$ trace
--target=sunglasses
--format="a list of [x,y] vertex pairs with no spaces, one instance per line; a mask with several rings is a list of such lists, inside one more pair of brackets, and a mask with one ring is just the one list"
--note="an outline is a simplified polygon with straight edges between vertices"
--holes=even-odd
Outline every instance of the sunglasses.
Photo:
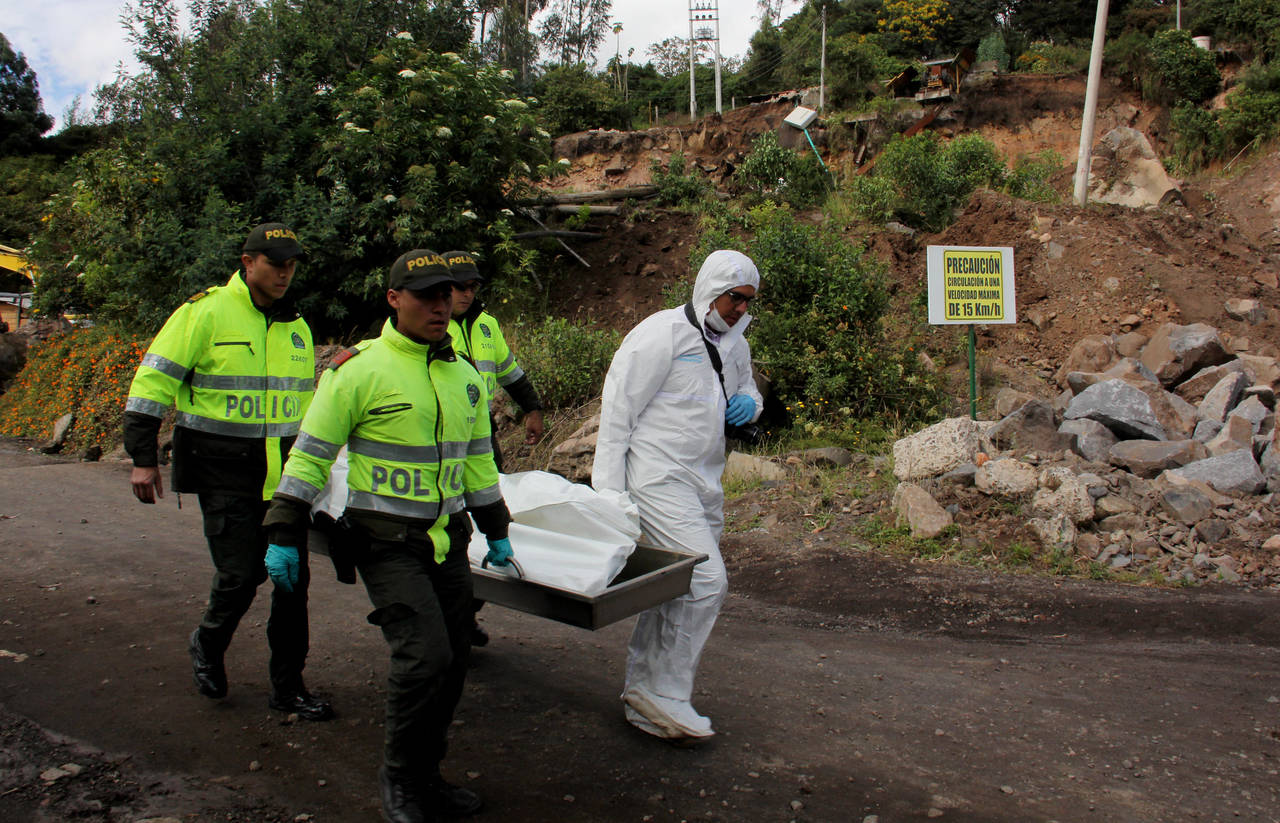
[[433,302],[447,300],[452,300],[453,288],[451,285],[435,285],[422,290],[410,290],[413,295],[418,299],[425,302]]
[[464,283],[455,284],[453,288],[464,292],[469,291],[474,292],[478,292],[482,286],[479,280],[472,280]]
[[732,290],[730,290],[723,293],[730,298],[731,302],[734,307],[748,305],[755,298],[754,294],[749,296]]

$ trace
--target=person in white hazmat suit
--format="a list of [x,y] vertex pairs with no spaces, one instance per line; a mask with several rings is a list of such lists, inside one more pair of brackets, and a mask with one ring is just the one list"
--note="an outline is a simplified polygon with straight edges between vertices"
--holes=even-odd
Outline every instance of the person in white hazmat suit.
[[[759,286],[759,272],[749,257],[737,251],[718,250],[708,256],[698,272],[690,305],[653,313],[629,332],[613,358],[606,379],[591,483],[598,490],[625,490],[638,507],[643,535],[654,546],[709,556],[694,568],[689,593],[642,613],[630,639],[623,701],[627,721],[650,734],[671,739],[707,738],[714,734],[709,719],[697,713],[690,702],[698,663],[727,591],[727,574],[718,546],[723,527],[723,495],[721,476],[726,463],[726,423],[738,425],[756,421],[763,402],[753,380],[749,345],[742,335],[750,320],[747,308]],[[723,387],[709,347],[715,348],[722,365]]]

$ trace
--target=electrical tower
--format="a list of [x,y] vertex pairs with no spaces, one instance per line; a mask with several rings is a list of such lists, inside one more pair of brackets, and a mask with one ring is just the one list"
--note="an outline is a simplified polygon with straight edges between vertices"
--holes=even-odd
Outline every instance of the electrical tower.
[[715,62],[715,96],[717,113],[722,113],[721,78],[721,62],[719,30],[718,0],[690,0],[690,27],[689,50],[690,74],[690,118],[696,120],[697,113],[695,71],[697,42],[709,42],[713,43]]

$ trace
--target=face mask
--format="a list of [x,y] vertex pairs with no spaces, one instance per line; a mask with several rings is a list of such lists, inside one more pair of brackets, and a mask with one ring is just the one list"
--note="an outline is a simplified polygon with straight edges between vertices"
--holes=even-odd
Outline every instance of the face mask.
[[730,327],[714,308],[711,308],[706,316],[705,320],[706,326],[718,333],[723,334],[729,331]]

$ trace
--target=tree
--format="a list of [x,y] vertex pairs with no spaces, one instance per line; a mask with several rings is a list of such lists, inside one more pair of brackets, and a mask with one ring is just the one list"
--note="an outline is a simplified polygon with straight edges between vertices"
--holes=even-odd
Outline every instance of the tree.
[[880,24],[886,31],[899,35],[908,46],[924,50],[932,46],[945,26],[953,20],[946,0],[886,0]]
[[29,66],[24,55],[14,51],[6,37],[0,33],[0,157],[29,152],[38,144],[40,137],[53,126],[53,118],[43,112],[35,73]]
[[[688,72],[689,60],[689,42],[687,38],[672,36],[651,45],[646,49],[646,53],[652,60],[654,67],[661,75],[669,77]],[[708,41],[695,41],[695,63],[701,63],[708,59],[711,50]]]
[[560,65],[592,62],[599,47],[610,30],[609,22],[612,0],[554,0],[552,12],[544,18],[539,32],[548,53],[556,56]]
[[963,48],[976,49],[983,38],[997,29],[999,16],[1007,5],[1006,0],[949,0],[949,21],[938,30],[938,48],[942,56],[956,53]]
[[1280,57],[1280,0],[1198,0],[1190,10],[1184,8],[1184,14],[1190,17],[1190,27],[1195,34],[1207,34],[1228,42],[1252,44],[1258,57],[1264,62]]
[[518,195],[528,180],[555,170],[545,164],[550,138],[539,132],[526,103],[513,95],[511,74],[466,62],[452,50],[466,50],[469,34],[453,0],[431,5],[390,0],[229,0],[191,3],[194,25],[190,33],[179,30],[172,0],[145,0],[133,22],[143,70],[117,79],[100,96],[100,116],[111,116],[115,129],[106,148],[88,153],[69,167],[73,182],[51,200],[50,218],[32,244],[44,272],[37,298],[43,310],[78,308],[138,330],[156,329],[182,298],[226,278],[250,225],[280,219],[300,232],[310,256],[299,277],[299,302],[321,336],[359,332],[380,308],[365,289],[409,243],[504,251],[490,259],[514,257],[503,226],[505,197]]
[[594,128],[630,128],[629,118],[620,97],[609,83],[580,64],[552,68],[540,78],[535,90],[540,106],[539,113],[546,127],[554,136]]

